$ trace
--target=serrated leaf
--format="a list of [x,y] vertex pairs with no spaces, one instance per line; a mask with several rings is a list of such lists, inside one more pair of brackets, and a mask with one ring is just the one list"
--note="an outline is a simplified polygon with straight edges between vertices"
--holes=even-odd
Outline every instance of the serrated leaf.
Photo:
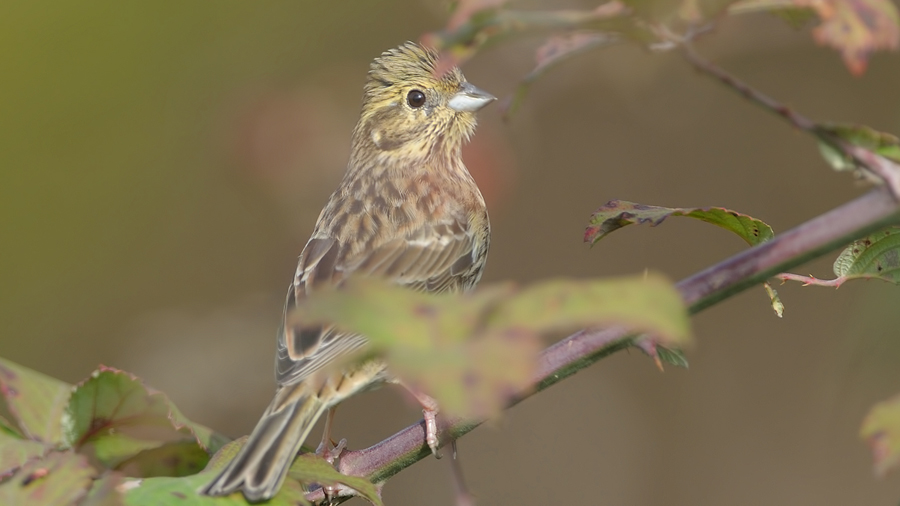
[[296,480],[304,484],[317,484],[323,486],[343,485],[353,490],[360,496],[377,506],[384,506],[377,487],[364,478],[347,476],[340,473],[330,464],[322,458],[311,454],[303,454],[296,458],[289,471],[289,478]]
[[[198,490],[215,477],[211,471],[195,475],[181,478],[164,477],[145,478],[140,480],[127,480],[121,488],[125,489],[124,496],[124,505],[133,506],[246,506],[248,503],[240,492],[221,497],[210,497],[199,494]],[[311,504],[305,498],[305,493],[301,486],[295,480],[287,480],[277,494],[271,499],[265,502],[266,506],[292,506]]]
[[25,439],[4,433],[0,433],[0,479],[10,474],[16,469],[30,460],[44,456],[53,447],[43,442]]
[[76,505],[86,494],[97,471],[87,463],[85,456],[69,451],[67,452],[52,452],[43,459],[31,461],[20,469],[8,480],[0,484],[0,505],[57,506]]
[[857,278],[880,279],[896,284],[900,283],[900,228],[892,227],[851,243],[836,259],[833,268],[835,275],[840,278],[851,279]]
[[687,338],[687,317],[680,297],[670,284],[654,276],[647,279],[639,278],[604,281],[550,281],[517,291],[511,284],[488,286],[471,293],[457,296],[420,293],[372,279],[351,279],[342,290],[317,292],[300,303],[292,318],[305,323],[334,323],[348,331],[360,333],[369,337],[371,348],[388,362],[389,369],[407,384],[435,398],[444,412],[463,417],[481,417],[496,414],[514,394],[528,386],[540,344],[539,337],[548,332],[614,323],[654,334],[668,343],[682,344]]
[[7,411],[17,426],[27,438],[52,443],[59,442],[62,438],[62,416],[71,392],[71,386],[48,376],[0,358],[0,411]]
[[[114,469],[143,452],[172,443],[192,444],[203,450],[193,431],[182,426],[183,418],[164,394],[148,388],[135,376],[112,368],[102,367],[92,377],[77,386],[66,409],[64,435],[66,444],[94,457],[103,466]],[[188,446],[179,446],[186,454],[183,458],[192,459],[195,453],[184,449]]]
[[877,475],[882,476],[900,463],[900,395],[877,404],[871,408],[862,425],[860,435],[869,445],[872,451],[875,471]]
[[593,213],[584,235],[584,241],[593,244],[614,231],[631,224],[648,224],[652,226],[658,225],[670,216],[686,216],[710,223],[735,233],[752,246],[771,239],[775,236],[772,228],[763,222],[750,216],[720,207],[696,208],[675,208],[645,205],[621,200],[612,200]]

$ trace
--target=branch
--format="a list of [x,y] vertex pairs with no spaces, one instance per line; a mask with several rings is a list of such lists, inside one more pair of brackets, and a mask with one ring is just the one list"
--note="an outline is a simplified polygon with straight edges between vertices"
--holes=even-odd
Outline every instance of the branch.
[[755,104],[783,118],[795,127],[815,137],[821,142],[833,147],[888,186],[896,198],[900,198],[900,165],[872,151],[850,143],[794,110],[753,88],[728,72],[700,56],[694,49],[690,41],[694,34],[683,40],[684,53],[687,60],[698,70],[717,79]]
[[[691,313],[695,313],[786,270],[831,251],[889,224],[900,222],[900,206],[886,187],[879,187],[854,200],[817,217],[764,243],[758,245],[679,282],[677,286]],[[596,330],[582,330],[560,341],[543,351],[539,359],[531,388],[521,393],[509,406],[514,405],[532,395],[553,385],[606,356],[632,345],[626,329],[619,327]],[[419,422],[366,449],[344,452],[337,468],[342,474],[365,477],[376,483],[381,483],[407,467],[432,454],[425,444],[424,422]],[[445,444],[471,431],[485,420],[454,419],[439,419],[438,427],[441,443]],[[321,488],[307,494],[308,499],[319,502],[324,499]]]

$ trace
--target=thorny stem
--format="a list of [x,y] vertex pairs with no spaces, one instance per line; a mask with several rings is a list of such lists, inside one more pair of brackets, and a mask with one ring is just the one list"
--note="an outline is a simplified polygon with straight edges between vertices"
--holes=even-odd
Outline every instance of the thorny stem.
[[[900,205],[895,197],[898,187],[888,174],[885,178],[888,183],[786,232],[681,281],[676,285],[691,313],[696,313],[791,268],[832,251],[888,225],[900,223]],[[626,328],[614,327],[597,330],[582,330],[554,344],[542,352],[532,379],[532,387],[511,402],[510,407],[530,396],[557,383],[606,356],[633,345]],[[345,475],[361,476],[379,484],[432,453],[425,443],[425,423],[421,421],[366,449],[345,452],[341,458],[338,470]],[[685,53],[689,61],[698,69],[715,77],[753,102],[779,115],[796,127],[830,143],[863,166],[881,176],[885,169],[896,171],[897,165],[872,152],[847,143],[824,131],[814,122],[763,94],[700,57],[685,43]],[[453,419],[438,419],[438,434],[442,445],[455,440],[481,424],[483,420]],[[312,501],[323,501],[322,489],[309,492],[307,498]]]
[[[886,187],[879,187],[849,202],[754,247],[681,281],[676,285],[691,313],[695,313],[788,269],[829,252],[889,224],[900,222],[900,206]],[[528,397],[555,384],[608,355],[632,345],[625,328],[617,327],[597,330],[582,330],[556,343],[543,351],[539,359],[530,390],[521,393],[510,405],[514,405]],[[424,444],[425,436],[424,422],[420,421],[370,448],[343,453],[338,470],[343,474],[365,477],[379,484],[421,459],[431,455],[430,449]],[[442,419],[438,418],[438,434],[442,445],[462,436],[481,424],[483,420]],[[320,489],[306,495],[309,500],[322,501],[322,493]]]

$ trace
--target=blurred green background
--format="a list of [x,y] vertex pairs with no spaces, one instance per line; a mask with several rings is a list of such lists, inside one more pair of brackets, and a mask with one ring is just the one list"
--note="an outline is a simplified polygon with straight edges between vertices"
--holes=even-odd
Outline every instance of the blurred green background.
[[[98,363],[126,369],[170,395],[187,416],[236,437],[249,431],[271,397],[274,343],[284,292],[320,208],[342,175],[369,61],[383,51],[443,25],[448,13],[443,2],[156,1],[152,2],[4,2],[0,8],[0,355],[72,383],[85,378]],[[761,289],[751,290],[697,316],[690,370],[659,371],[640,353],[621,353],[526,402],[462,440],[459,448],[469,483],[481,504],[896,504],[900,491],[897,475],[875,480],[868,449],[856,436],[868,406],[900,391],[898,290],[873,282],[848,284],[837,291],[784,285],[785,318],[775,318]],[[580,241],[590,211],[612,198],[669,206],[726,206],[763,219],[782,232],[865,191],[848,176],[829,172],[810,139],[691,70],[678,54],[655,54],[629,46],[580,55],[539,81],[519,114],[504,124],[496,106],[483,111],[478,135],[465,155],[489,202],[495,234],[484,282],[509,279],[525,282],[551,276],[605,276],[658,270],[677,280],[742,249],[742,241],[721,230],[688,220],[670,220],[656,230],[631,226],[590,249]],[[900,133],[900,57],[878,54],[864,78],[851,78],[834,52],[815,46],[807,32],[793,30],[771,16],[726,21],[698,49],[769,94],[816,119],[862,123]],[[385,388],[343,404],[335,431],[358,449],[418,420],[421,413],[397,389]],[[486,50],[463,68],[469,80],[499,96],[506,96],[532,67],[539,38],[528,38]],[[447,461],[428,460],[395,477],[384,490],[387,504],[453,504]],[[828,278],[831,258],[799,269]]]

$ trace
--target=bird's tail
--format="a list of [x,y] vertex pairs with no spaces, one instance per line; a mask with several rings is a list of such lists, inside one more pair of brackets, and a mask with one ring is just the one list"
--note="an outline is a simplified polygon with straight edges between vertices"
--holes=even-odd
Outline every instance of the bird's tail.
[[240,490],[250,502],[271,498],[280,489],[292,462],[315,423],[327,408],[321,399],[304,388],[302,392],[288,387],[278,393],[237,455],[211,482],[200,490],[203,495],[222,496]]

